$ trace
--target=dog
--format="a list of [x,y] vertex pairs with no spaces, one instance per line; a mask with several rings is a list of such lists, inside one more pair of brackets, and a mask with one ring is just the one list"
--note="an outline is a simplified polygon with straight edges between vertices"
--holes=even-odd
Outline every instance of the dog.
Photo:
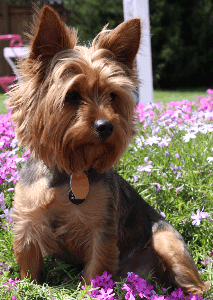
[[134,120],[135,102],[131,94],[138,84],[135,60],[141,42],[141,18],[134,18],[122,23],[113,30],[103,29],[88,47],[78,45],[76,30],[65,25],[55,11],[47,5],[35,13],[31,34],[29,36],[29,55],[18,63],[18,70],[21,79],[10,91],[7,105],[11,110],[11,118],[16,124],[16,136],[25,150],[30,149],[30,157],[22,168],[20,180],[16,186],[13,207],[14,233],[14,251],[17,262],[20,266],[20,278],[28,277],[40,283],[42,279],[43,258],[51,253],[62,256],[67,250],[70,262],[84,264],[83,275],[85,281],[88,285],[91,279],[105,271],[111,274],[114,280],[126,277],[128,271],[138,274],[142,271],[147,275],[152,269],[157,282],[174,288],[180,287],[187,296],[191,293],[201,295],[210,285],[202,281],[182,236],[149,205],[139,195],[114,169],[136,132],[136,124]]

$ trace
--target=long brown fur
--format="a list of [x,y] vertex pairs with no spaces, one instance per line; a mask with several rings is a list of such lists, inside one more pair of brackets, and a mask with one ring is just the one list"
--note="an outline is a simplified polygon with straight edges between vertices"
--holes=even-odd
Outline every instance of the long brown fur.
[[[64,249],[68,249],[70,262],[84,264],[84,279],[89,285],[90,279],[106,271],[112,274],[114,279],[126,276],[130,270],[139,274],[143,270],[146,274],[153,269],[158,282],[174,288],[181,287],[186,295],[192,293],[201,295],[210,285],[201,281],[195,265],[180,234],[135,192],[133,188],[112,169],[125,151],[136,131],[134,116],[135,103],[131,93],[138,85],[135,66],[135,58],[139,48],[141,35],[141,26],[139,18],[130,19],[111,31],[105,28],[97,35],[90,48],[78,46],[76,30],[67,27],[53,9],[45,5],[41,11],[37,10],[35,15],[29,42],[29,55],[19,63],[20,82],[10,91],[7,104],[11,111],[11,117],[16,124],[16,136],[24,147],[31,150],[31,155],[21,171],[21,178],[16,187],[13,207],[14,231],[14,251],[20,268],[21,280],[26,276],[41,283],[41,273],[43,266],[43,257],[51,253],[63,256]],[[69,201],[70,179],[71,174],[79,175],[86,172],[89,182],[89,194],[80,206]]]

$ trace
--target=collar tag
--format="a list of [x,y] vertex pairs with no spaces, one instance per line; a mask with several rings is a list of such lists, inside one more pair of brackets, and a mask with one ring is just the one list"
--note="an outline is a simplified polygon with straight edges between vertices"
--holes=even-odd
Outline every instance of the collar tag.
[[89,192],[89,181],[86,174],[84,172],[79,176],[78,176],[75,174],[71,175],[70,178],[70,183],[71,189],[69,193],[69,199],[73,204],[77,205],[81,204],[85,201],[87,196]]

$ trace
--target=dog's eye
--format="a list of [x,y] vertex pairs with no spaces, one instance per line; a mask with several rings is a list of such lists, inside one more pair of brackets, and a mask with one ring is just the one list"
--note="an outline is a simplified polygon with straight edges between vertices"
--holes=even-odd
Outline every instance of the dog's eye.
[[113,102],[115,98],[117,95],[114,93],[110,93],[110,102]]
[[72,93],[67,93],[67,95],[65,97],[65,102],[73,104],[78,104],[80,102],[81,98],[80,94],[77,92],[70,92]]

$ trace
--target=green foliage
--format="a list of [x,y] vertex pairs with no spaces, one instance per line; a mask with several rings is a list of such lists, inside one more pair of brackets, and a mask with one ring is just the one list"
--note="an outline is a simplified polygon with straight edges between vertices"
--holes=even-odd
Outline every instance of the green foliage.
[[[207,0],[198,1],[190,0],[186,1],[168,0],[149,0],[150,14],[152,54],[153,75],[155,88],[166,89],[185,87],[193,87],[212,86],[213,56],[213,48],[212,44],[213,28],[213,0]],[[30,0],[9,0],[7,4],[18,6],[31,6],[32,2],[36,3],[40,7],[45,4],[61,7],[62,5],[65,9],[62,14],[68,14],[70,18],[69,26],[70,25],[78,29],[79,41],[82,44],[88,41],[92,41],[97,34],[102,30],[105,25],[109,23],[109,29],[113,29],[123,21],[123,5],[122,0],[61,0],[61,2],[54,1]]]
[[63,4],[67,11],[71,19],[69,25],[70,25],[78,29],[78,32],[80,43],[87,41],[92,41],[97,34],[102,30],[105,25],[109,23],[108,29],[114,29],[119,23],[123,22],[123,11],[122,0],[64,0]]
[[213,56],[213,49],[211,40],[213,32],[213,4],[211,0],[196,1],[190,0],[186,1],[160,0],[150,0],[150,12],[152,52],[153,67],[154,83],[155,87],[166,88],[182,87],[212,86]]
[[0,94],[0,114],[4,114],[8,112],[8,110],[6,108],[4,103],[5,103],[6,96],[4,94]]

